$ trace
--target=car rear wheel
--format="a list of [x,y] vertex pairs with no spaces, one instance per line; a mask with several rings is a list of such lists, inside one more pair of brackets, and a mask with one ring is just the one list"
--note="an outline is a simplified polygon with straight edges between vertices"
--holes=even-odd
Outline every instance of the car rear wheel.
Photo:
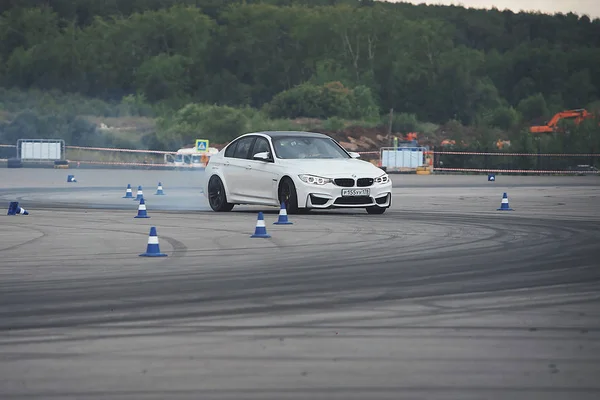
[[297,194],[295,186],[293,182],[290,178],[286,177],[281,180],[279,187],[278,195],[279,199],[279,203],[284,203],[288,214],[295,214],[299,213],[298,200]]
[[208,198],[210,207],[215,211],[220,212],[224,212],[231,211],[235,205],[227,202],[224,186],[221,180],[218,176],[214,175],[209,179],[208,190]]
[[368,214],[382,214],[386,211],[387,207],[372,206],[371,207],[367,207],[366,210]]

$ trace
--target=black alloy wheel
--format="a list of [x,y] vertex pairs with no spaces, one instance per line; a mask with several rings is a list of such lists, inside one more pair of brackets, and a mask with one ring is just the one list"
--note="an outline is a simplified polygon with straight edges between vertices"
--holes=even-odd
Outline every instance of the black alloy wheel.
[[220,212],[224,212],[231,211],[235,204],[228,203],[227,200],[225,190],[223,184],[221,180],[217,175],[212,175],[209,181],[208,188],[208,198],[210,207],[215,211]]
[[293,182],[290,178],[286,177],[281,180],[279,187],[279,202],[285,204],[286,212],[289,214],[295,214],[299,212],[297,194],[295,186]]

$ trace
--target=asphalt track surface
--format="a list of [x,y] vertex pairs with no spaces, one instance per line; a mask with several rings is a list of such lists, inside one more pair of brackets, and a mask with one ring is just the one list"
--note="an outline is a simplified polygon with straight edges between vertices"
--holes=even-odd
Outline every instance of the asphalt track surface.
[[[294,225],[273,225],[279,210],[264,208],[269,239],[252,239],[258,207],[236,207],[230,214],[211,213],[200,193],[203,172],[152,171],[0,169],[0,201],[18,200],[29,216],[0,216],[0,399],[585,399],[600,399],[600,177],[497,177],[497,182],[487,182],[485,176],[394,176],[394,206],[382,216],[371,216],[362,210],[315,212],[290,218]],[[138,203],[122,198],[127,183],[143,186],[150,219],[135,219]],[[150,226],[157,226],[161,249],[169,257],[152,259],[137,256],[145,251]],[[498,212],[503,191],[508,193],[512,212]],[[153,195],[160,179],[167,196]],[[66,184],[66,175],[73,173],[79,182]]]

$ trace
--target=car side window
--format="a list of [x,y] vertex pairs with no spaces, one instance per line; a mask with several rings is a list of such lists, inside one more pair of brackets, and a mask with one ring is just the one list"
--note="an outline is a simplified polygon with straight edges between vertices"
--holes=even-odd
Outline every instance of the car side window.
[[229,145],[225,151],[224,156],[230,158],[234,157],[234,154],[239,141],[236,141]]
[[250,157],[250,150],[252,147],[255,137],[249,136],[251,137],[246,137],[239,140],[233,156],[235,158],[245,159],[249,159]]
[[258,153],[264,152],[268,152],[271,158],[273,157],[272,153],[268,140],[262,137],[257,137],[254,147],[252,151],[252,156],[253,156]]

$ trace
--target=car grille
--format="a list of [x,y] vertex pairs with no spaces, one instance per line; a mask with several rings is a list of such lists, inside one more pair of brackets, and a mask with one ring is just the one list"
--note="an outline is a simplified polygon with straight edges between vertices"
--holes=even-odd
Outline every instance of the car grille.
[[355,205],[368,204],[372,204],[373,202],[372,198],[368,196],[357,196],[353,197],[342,197],[338,198],[335,202],[335,204],[342,205]]
[[348,178],[337,178],[339,179],[335,179],[334,181],[337,186],[346,187],[353,187],[355,182],[354,179]]
[[367,187],[373,185],[374,179],[372,178],[359,178],[357,181],[357,186],[360,187]]

